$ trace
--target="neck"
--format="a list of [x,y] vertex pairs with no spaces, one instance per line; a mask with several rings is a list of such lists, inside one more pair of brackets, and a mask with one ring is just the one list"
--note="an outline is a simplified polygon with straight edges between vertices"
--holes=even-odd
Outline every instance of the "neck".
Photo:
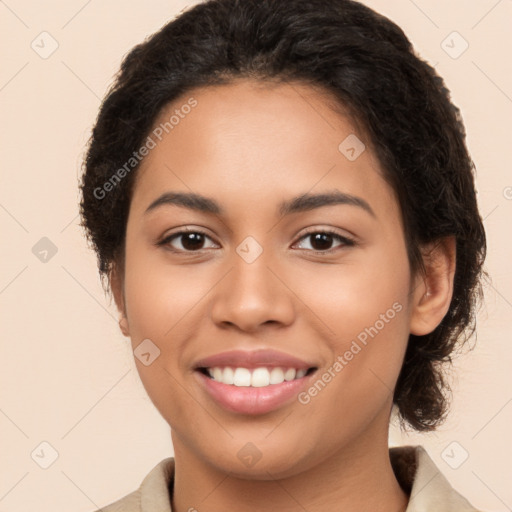
[[282,512],[331,512],[338,509],[347,512],[358,512],[362,509],[372,510],[376,512],[403,512],[407,509],[408,498],[397,481],[390,462],[386,428],[379,436],[374,432],[323,459],[320,463],[302,471],[300,463],[293,476],[273,480],[270,474],[267,480],[250,480],[227,474],[208,464],[189,450],[173,432],[173,442],[175,453],[175,472],[172,505],[173,512],[219,512],[232,509],[234,503],[238,512],[254,512],[264,510],[278,510]]

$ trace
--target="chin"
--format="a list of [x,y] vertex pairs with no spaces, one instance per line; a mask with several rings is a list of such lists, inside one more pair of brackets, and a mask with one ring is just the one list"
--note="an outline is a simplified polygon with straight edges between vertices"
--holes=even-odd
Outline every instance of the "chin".
[[306,453],[299,453],[298,447],[301,445],[297,442],[289,442],[288,446],[281,442],[271,443],[267,440],[260,443],[234,441],[219,453],[212,453],[210,445],[210,451],[201,458],[206,461],[218,471],[240,479],[249,480],[271,481],[272,480],[291,477],[302,472],[309,467],[321,461],[313,461],[313,454],[310,458]]

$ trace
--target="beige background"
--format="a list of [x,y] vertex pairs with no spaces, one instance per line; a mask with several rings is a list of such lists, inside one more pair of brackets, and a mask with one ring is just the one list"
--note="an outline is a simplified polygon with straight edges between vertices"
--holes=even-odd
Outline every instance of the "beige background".
[[[0,511],[90,511],[133,491],[156,462],[172,454],[168,427],[148,399],[138,377],[128,343],[118,330],[116,310],[105,298],[100,285],[94,254],[89,250],[78,225],[78,179],[84,148],[101,100],[125,53],[188,5],[179,1],[36,1],[0,0],[1,65],[0,70],[1,167],[0,218],[2,233],[0,283],[1,328],[0,425]],[[486,291],[486,304],[479,315],[477,349],[457,361],[453,407],[449,421],[436,434],[408,436],[392,429],[391,444],[422,443],[450,482],[476,506],[489,511],[511,510],[512,390],[510,373],[512,312],[511,232],[512,206],[511,138],[512,88],[511,51],[512,1],[365,0],[367,4],[386,15],[403,27],[421,55],[436,66],[451,90],[455,102],[461,108],[468,131],[468,144],[478,170],[478,197],[488,236],[489,254],[486,266],[494,282]],[[32,251],[35,245],[46,236],[58,250],[43,263]],[[54,44],[59,46],[47,59],[40,56]],[[52,462],[52,449],[59,456],[46,470],[39,466]],[[466,40],[470,47],[455,59]]]

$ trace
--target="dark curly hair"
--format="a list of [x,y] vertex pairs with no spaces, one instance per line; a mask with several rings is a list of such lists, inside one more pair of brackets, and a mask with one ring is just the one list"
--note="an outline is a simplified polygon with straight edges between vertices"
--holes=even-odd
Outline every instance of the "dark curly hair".
[[116,78],[101,106],[89,143],[80,185],[81,195],[80,211],[87,238],[98,255],[99,274],[110,282],[113,267],[124,268],[124,248],[127,219],[137,165],[120,180],[118,172],[143,144],[163,108],[173,100],[196,87],[229,83],[239,78],[249,78],[265,82],[300,82],[333,94],[337,105],[349,111],[354,122],[363,128],[400,205],[411,272],[425,271],[420,249],[422,245],[452,235],[456,238],[456,266],[453,295],[448,313],[432,333],[422,336],[410,335],[403,366],[393,395],[402,426],[410,425],[417,430],[434,430],[446,416],[449,386],[442,370],[458,346],[462,346],[474,332],[476,308],[482,298],[483,264],[486,252],[486,237],[477,205],[472,162],[465,143],[465,131],[458,108],[452,104],[449,91],[434,69],[417,55],[403,31],[390,20],[358,2],[345,0],[208,0],[188,9],[126,55]]

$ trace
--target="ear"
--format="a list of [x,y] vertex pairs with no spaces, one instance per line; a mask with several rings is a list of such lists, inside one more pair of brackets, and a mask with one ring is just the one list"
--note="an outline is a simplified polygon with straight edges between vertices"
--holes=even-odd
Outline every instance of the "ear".
[[128,337],[130,334],[128,320],[126,315],[126,311],[124,293],[124,285],[122,272],[114,263],[110,275],[110,284],[116,305],[120,313],[119,325],[123,335]]
[[424,247],[422,252],[425,269],[425,274],[418,273],[414,287],[410,326],[410,333],[416,335],[425,335],[430,333],[437,327],[448,312],[453,293],[453,285],[456,263],[456,245],[454,236],[449,236],[438,240]]

